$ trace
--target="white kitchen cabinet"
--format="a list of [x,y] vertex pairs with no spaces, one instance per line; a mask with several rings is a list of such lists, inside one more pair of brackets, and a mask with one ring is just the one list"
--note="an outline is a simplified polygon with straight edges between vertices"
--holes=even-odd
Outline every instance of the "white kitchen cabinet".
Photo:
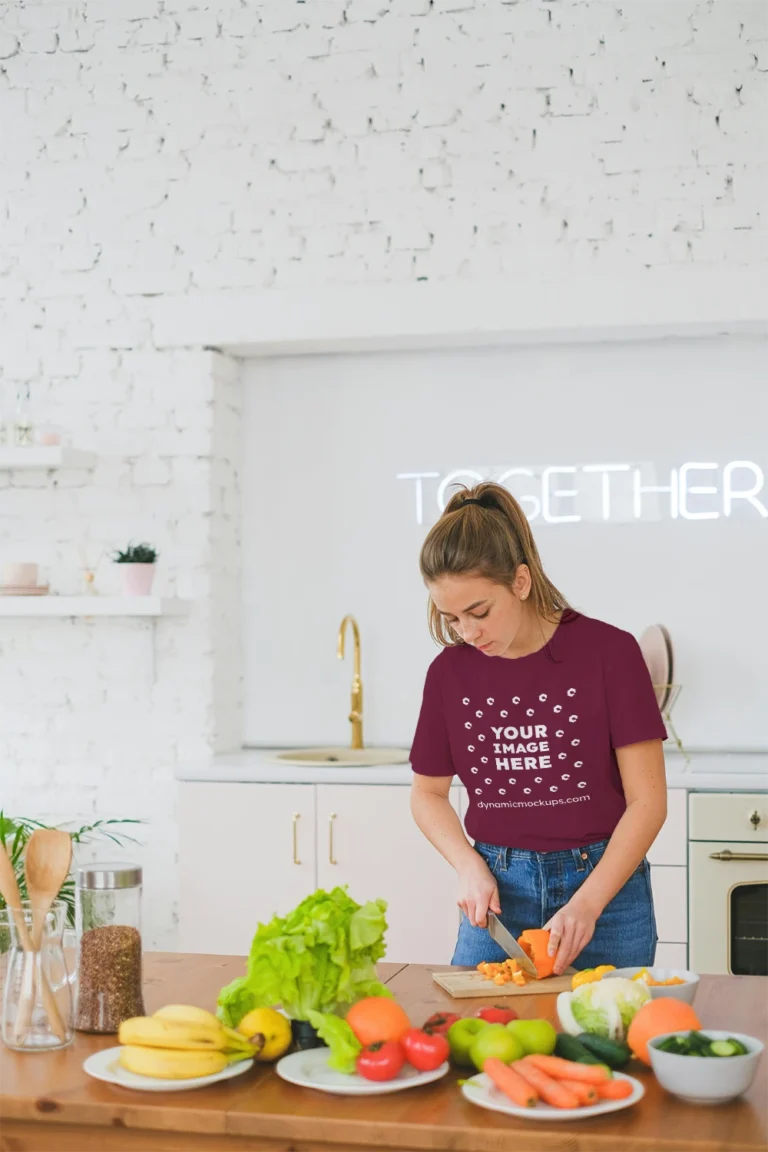
[[[448,964],[453,951],[458,927],[455,873],[418,829],[410,814],[410,790],[409,786],[323,785],[317,787],[318,886],[329,889],[338,884],[347,884],[351,895],[358,901],[382,897],[388,902],[387,961],[399,962]],[[451,802],[458,812],[459,789],[451,788]]]
[[651,879],[659,942],[666,943],[686,943],[688,938],[687,907],[687,869],[683,867],[663,866],[651,866]]
[[648,858],[651,865],[673,866],[687,867],[687,792],[683,789],[669,789],[667,795],[667,819],[648,853]]
[[688,948],[685,943],[660,943],[657,946],[655,961],[655,966],[665,968],[676,968],[686,970],[688,969],[688,960],[687,956]]
[[[180,946],[183,951],[247,955],[257,924],[289,911],[316,888],[347,884],[358,902],[382,896],[388,903],[387,959],[396,962],[450,963],[458,927],[455,873],[419,831],[410,814],[410,785],[255,783],[186,781],[180,784]],[[657,963],[683,967],[688,938],[685,791],[670,790],[668,820],[650,854],[659,940]],[[457,783],[451,790],[451,802],[463,820],[469,802],[464,787]]]
[[187,782],[180,785],[179,835],[180,875],[180,949],[187,952],[247,955],[258,923],[269,921],[276,912],[287,913],[316,888],[315,823],[316,790],[314,785]]

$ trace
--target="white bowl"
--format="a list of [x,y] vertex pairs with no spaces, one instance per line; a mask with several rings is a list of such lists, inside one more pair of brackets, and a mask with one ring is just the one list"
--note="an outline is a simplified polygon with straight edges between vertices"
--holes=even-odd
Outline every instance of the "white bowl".
[[689,1030],[674,1032],[658,1036],[649,1041],[648,1046],[652,1068],[659,1082],[667,1091],[689,1102],[700,1104],[714,1104],[726,1102],[744,1093],[752,1084],[764,1046],[762,1042],[745,1034],[704,1028],[702,1034],[714,1040],[733,1038],[741,1042],[747,1050],[747,1055],[724,1057],[683,1056],[659,1050],[658,1045],[670,1036],[687,1036]]
[[[646,969],[653,979],[664,980],[677,977],[686,982],[682,984],[655,986],[642,983],[647,987],[652,999],[663,997],[670,997],[690,1004],[694,1001],[700,977],[695,973],[687,970],[672,968],[650,967]],[[619,977],[633,979],[639,972],[643,970],[642,966],[620,968],[612,972],[606,973],[604,979]]]

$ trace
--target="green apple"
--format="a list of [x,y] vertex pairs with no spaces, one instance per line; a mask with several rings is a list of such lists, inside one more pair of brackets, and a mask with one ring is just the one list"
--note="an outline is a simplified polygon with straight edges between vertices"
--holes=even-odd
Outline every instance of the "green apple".
[[525,1054],[551,1055],[554,1051],[556,1042],[556,1030],[549,1021],[542,1019],[517,1019],[508,1023],[505,1027],[518,1041],[522,1047]]
[[486,1021],[476,1018],[463,1018],[454,1022],[449,1028],[447,1034],[452,1059],[458,1064],[468,1066],[472,1065],[470,1054],[470,1049],[478,1034],[490,1026]]
[[485,1061],[490,1058],[496,1058],[507,1064],[519,1059],[525,1054],[521,1043],[512,1035],[505,1025],[499,1024],[488,1024],[484,1030],[478,1034],[470,1048],[470,1058],[479,1071],[483,1070]]

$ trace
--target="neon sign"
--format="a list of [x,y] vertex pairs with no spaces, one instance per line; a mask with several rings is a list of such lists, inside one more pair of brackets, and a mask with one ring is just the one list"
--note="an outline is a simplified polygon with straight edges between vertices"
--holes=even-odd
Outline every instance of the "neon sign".
[[433,499],[437,514],[444,510],[453,485],[465,484],[470,486],[485,480],[493,480],[507,487],[520,502],[529,521],[541,520],[553,524],[574,523],[583,521],[626,522],[645,520],[713,520],[730,517],[737,511],[768,519],[768,509],[759,497],[765,486],[764,472],[756,462],[735,459],[722,466],[714,462],[686,462],[659,477],[654,464],[629,462],[580,465],[553,465],[544,467],[460,468],[443,475],[436,471],[404,472],[396,474],[396,480],[412,481],[416,522],[424,524],[425,508]]

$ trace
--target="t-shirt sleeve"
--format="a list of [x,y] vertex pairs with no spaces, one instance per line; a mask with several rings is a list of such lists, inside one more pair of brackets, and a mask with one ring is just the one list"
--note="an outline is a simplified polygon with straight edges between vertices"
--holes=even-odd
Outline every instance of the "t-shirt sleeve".
[[611,746],[615,749],[633,744],[656,739],[666,740],[667,734],[660,712],[650,675],[638,643],[631,634],[623,631],[617,634],[610,646],[605,665],[606,689]]
[[420,775],[445,777],[455,775],[455,769],[451,753],[440,679],[439,656],[430,665],[426,677],[421,708],[416,730],[411,750],[410,760],[413,771]]

